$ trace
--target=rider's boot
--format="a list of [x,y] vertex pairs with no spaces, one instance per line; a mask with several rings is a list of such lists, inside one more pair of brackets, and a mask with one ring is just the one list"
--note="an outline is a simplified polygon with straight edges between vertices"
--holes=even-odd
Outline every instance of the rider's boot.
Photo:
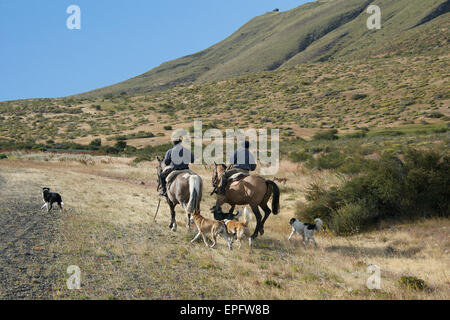
[[161,185],[161,189],[160,194],[162,196],[166,196],[167,194],[166,186],[166,182],[165,179],[162,179]]

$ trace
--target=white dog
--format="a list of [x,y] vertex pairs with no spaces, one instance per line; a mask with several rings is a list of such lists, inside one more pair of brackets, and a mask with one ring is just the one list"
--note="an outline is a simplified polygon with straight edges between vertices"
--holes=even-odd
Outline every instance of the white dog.
[[320,231],[322,227],[323,223],[321,219],[317,218],[314,220],[315,224],[305,223],[302,222],[295,218],[292,218],[289,223],[292,227],[292,231],[288,239],[289,240],[290,240],[294,233],[299,233],[297,234],[302,235],[304,245],[306,245],[311,239],[316,247],[318,247],[314,238],[314,234],[315,230]]

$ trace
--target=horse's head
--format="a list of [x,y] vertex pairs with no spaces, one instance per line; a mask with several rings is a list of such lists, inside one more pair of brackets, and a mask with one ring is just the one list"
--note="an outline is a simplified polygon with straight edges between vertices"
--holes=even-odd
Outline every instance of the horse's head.
[[214,169],[212,177],[212,185],[214,188],[218,186],[220,180],[222,175],[226,170],[226,166],[223,164],[218,164],[214,162]]
[[163,170],[163,160],[158,157],[160,156],[158,156],[156,157],[158,162],[157,169],[157,183],[158,181],[157,191],[159,191],[161,187],[162,183],[161,182],[161,174]]

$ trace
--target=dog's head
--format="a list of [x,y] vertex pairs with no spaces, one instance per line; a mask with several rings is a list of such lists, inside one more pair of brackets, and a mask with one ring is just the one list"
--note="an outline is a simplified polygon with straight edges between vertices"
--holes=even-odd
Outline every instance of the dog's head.
[[41,188],[43,189],[43,193],[50,192],[50,188],[46,187]]
[[323,225],[323,223],[321,219],[320,218],[316,218],[314,221],[316,225],[316,229],[319,231],[320,231]]
[[295,218],[291,218],[289,222],[290,226],[291,224],[292,226],[297,219]]

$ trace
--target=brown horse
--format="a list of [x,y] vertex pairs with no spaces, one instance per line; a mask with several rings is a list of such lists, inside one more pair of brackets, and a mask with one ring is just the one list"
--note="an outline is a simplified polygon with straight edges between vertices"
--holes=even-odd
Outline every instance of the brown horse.
[[[187,216],[186,227],[190,231],[190,226],[191,214],[200,212],[200,204],[202,196],[202,188],[203,186],[201,177],[197,174],[189,170],[183,170],[174,178],[172,183],[168,186],[167,191],[166,199],[171,211],[171,222],[169,226],[173,231],[177,231],[177,225],[175,217],[175,208],[178,203],[184,208]],[[161,186],[161,174],[164,168],[163,160],[157,157],[158,163],[157,169],[158,183],[157,191]]]
[[[217,200],[215,210],[219,211],[222,204],[227,203],[232,206],[231,211],[232,212],[235,205],[249,205],[251,208],[256,218],[257,223],[252,238],[256,238],[259,232],[262,236],[264,233],[264,224],[271,212],[276,215],[279,211],[279,204],[280,192],[278,187],[274,182],[255,175],[251,175],[245,177],[237,183],[232,183],[227,186],[225,195],[217,195]],[[215,164],[212,180],[212,184],[215,189],[218,187],[222,175],[226,170],[226,166],[222,164]],[[272,210],[270,210],[267,204],[273,193],[272,206]],[[263,219],[258,207],[261,207],[265,214]]]

